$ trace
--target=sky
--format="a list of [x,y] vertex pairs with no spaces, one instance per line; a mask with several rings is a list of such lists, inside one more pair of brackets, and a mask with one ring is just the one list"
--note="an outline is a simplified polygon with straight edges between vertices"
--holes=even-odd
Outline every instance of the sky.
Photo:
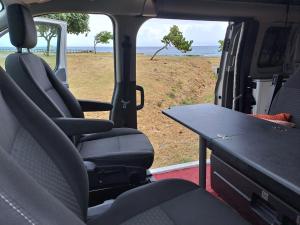
[[163,19],[151,19],[143,24],[138,33],[137,40],[137,46],[162,46],[161,40],[164,35],[168,34],[170,29],[173,25],[177,25],[182,32],[187,40],[193,40],[193,46],[197,46],[206,45],[206,46],[213,45],[218,45],[218,41],[224,39],[225,34],[228,23],[226,22],[199,21],[184,20]]
[[[137,46],[161,46],[161,40],[163,36],[167,34],[171,26],[178,25],[180,29],[188,40],[193,40],[193,46],[206,45],[218,45],[218,41],[225,38],[224,37],[228,23],[226,22],[197,21],[185,20],[163,19],[150,19],[143,24],[140,29],[138,33],[137,40]],[[68,35],[68,46],[82,46],[82,40],[87,41],[84,43],[92,43],[89,45],[92,45],[95,34],[101,31],[106,30],[112,32],[113,28],[110,18],[104,15],[90,15],[90,27],[91,31],[86,38],[85,35],[80,35],[79,37],[75,35]],[[110,44],[106,46],[112,46],[112,42]]]
[[[226,22],[198,21],[185,20],[163,19],[150,19],[143,24],[140,29],[138,33],[137,40],[137,47],[154,46],[162,46],[161,40],[163,36],[167,34],[171,26],[178,25],[180,30],[182,31],[187,40],[193,40],[193,46],[199,46],[203,45],[207,46],[212,45],[218,45],[218,40],[224,39],[224,37],[228,23]],[[87,36],[84,34],[78,35],[72,35],[68,34],[67,42],[67,46],[72,47],[82,47],[93,46],[94,36],[101,31],[113,31],[113,26],[111,21],[109,17],[104,15],[90,15],[90,22],[89,20],[90,31]],[[10,46],[9,43],[8,35],[5,35],[1,40],[0,46]],[[110,44],[104,45],[108,47],[112,46],[112,41]]]

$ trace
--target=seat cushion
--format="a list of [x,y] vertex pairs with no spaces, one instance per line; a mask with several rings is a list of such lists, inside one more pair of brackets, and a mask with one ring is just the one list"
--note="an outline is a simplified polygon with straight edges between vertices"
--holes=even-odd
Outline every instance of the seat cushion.
[[234,211],[229,207],[215,198],[211,195],[194,184],[183,180],[166,180],[157,182],[134,189],[125,193],[116,199],[111,208],[102,215],[88,222],[88,225],[98,225],[102,224],[109,225],[115,225],[119,224],[126,225],[151,225],[155,224],[164,225],[227,225],[249,225]]
[[96,134],[88,135],[82,138],[80,142],[77,146],[84,160],[91,161],[97,164],[102,166],[107,165],[121,165],[142,167],[147,169],[151,167],[154,157],[154,151],[152,146],[148,138],[142,133],[134,129],[125,128],[113,128],[112,131],[101,134]]

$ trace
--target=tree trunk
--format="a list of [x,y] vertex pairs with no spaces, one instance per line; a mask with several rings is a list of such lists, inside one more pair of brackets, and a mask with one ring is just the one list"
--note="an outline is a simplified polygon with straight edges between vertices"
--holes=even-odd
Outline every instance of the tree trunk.
[[167,45],[164,46],[156,51],[153,55],[150,60],[153,60],[156,55],[161,51],[166,48],[167,48]]
[[51,39],[49,40],[47,40],[47,47],[46,52],[46,56],[50,56],[50,47]]
[[97,53],[96,50],[96,45],[97,45],[95,41],[94,43],[94,53],[96,54]]

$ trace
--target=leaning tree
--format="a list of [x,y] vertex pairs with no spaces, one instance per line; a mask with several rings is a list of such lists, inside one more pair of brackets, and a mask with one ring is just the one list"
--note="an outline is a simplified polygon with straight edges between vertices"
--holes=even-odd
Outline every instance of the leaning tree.
[[178,26],[174,25],[170,28],[170,29],[169,33],[163,37],[164,38],[160,41],[164,44],[164,46],[156,51],[151,58],[152,61],[156,55],[161,51],[164,49],[166,49],[170,46],[174,46],[177,49],[183,53],[185,53],[192,50],[192,46],[191,48],[193,42],[192,40],[190,41],[186,40],[186,39],[183,35]]
[[108,44],[113,38],[113,34],[110,32],[106,31],[102,31],[96,35],[94,39],[94,51],[96,55],[96,48],[97,44]]

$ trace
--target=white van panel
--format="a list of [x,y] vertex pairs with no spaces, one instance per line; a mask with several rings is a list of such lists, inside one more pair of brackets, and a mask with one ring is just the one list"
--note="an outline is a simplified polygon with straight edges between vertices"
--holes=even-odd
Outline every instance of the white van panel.
[[272,79],[267,79],[269,80],[254,80],[254,81],[256,84],[256,89],[253,89],[253,95],[256,101],[256,105],[254,106],[253,107],[252,113],[255,114],[268,114],[269,109],[271,104],[272,98],[274,91],[275,86],[273,85],[272,84]]

